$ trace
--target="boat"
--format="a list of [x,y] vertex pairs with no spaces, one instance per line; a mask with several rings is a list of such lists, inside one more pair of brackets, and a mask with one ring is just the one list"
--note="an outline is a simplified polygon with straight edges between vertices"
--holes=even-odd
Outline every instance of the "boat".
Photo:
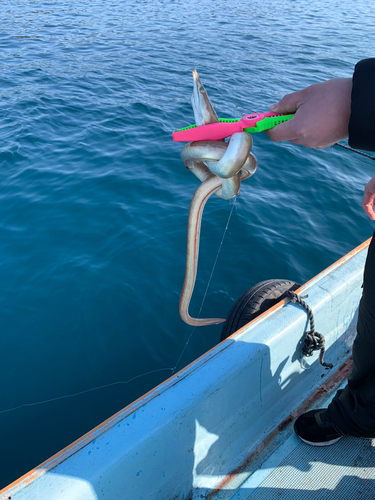
[[293,432],[293,422],[297,415],[309,409],[326,406],[338,388],[345,384],[351,368],[351,347],[355,334],[365,259],[370,239],[294,291],[298,296],[302,296],[313,312],[316,328],[325,338],[325,359],[334,366],[330,370],[319,363],[318,352],[307,358],[301,355],[304,336],[309,324],[306,312],[300,305],[284,298],[224,340],[204,355],[0,492],[1,500],[64,499],[75,500],[120,499],[133,500],[252,499],[375,498],[374,441],[346,436],[333,446],[321,448],[311,447],[299,440]]

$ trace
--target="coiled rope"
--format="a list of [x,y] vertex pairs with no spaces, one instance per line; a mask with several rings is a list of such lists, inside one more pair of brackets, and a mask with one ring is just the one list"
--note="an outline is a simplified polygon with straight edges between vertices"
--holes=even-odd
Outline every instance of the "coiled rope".
[[291,291],[287,291],[286,295],[291,301],[293,303],[297,303],[305,309],[308,315],[309,320],[310,324],[310,330],[306,332],[305,336],[304,345],[302,350],[302,354],[307,357],[313,355],[314,351],[320,351],[319,356],[319,360],[320,364],[328,369],[334,368],[332,364],[324,362],[325,346],[325,339],[323,335],[315,331],[315,324],[313,314],[311,309],[298,295]]

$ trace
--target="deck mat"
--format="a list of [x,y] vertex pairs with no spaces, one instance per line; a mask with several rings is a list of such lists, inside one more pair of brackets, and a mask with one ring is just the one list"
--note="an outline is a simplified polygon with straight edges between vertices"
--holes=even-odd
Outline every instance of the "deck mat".
[[375,440],[358,439],[346,436],[333,446],[325,447],[313,447],[301,442],[291,452],[267,477],[261,484],[251,491],[244,498],[264,500],[282,499],[295,500],[331,499],[375,500]]

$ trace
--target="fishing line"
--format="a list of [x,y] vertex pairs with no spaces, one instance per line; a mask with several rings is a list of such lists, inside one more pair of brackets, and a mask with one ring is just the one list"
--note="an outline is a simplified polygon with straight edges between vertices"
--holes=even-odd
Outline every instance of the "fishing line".
[[[227,223],[224,230],[220,244],[218,250],[212,269],[206,288],[202,301],[198,314],[197,318],[199,319],[206,297],[212,278],[217,262],[222,246],[232,215],[234,208],[236,204],[236,196],[232,205],[232,207],[228,217]],[[194,326],[187,341],[173,370],[173,374],[174,374],[183,355],[191,339],[191,338],[197,327]]]
[[[84,390],[74,393],[32,403],[25,403],[15,407],[9,408],[4,410],[0,410],[0,414],[11,412],[22,408],[40,405],[59,400],[74,397],[91,392],[92,392],[109,387],[118,385],[127,384],[139,378],[162,371],[170,371],[174,374],[196,328],[195,326],[192,330],[188,339],[184,346],[176,364],[173,368],[162,368],[153,370],[133,377],[125,381],[119,381]],[[198,317],[199,318],[205,301],[212,278],[223,243],[226,233],[227,232],[234,208],[236,204],[236,198],[235,198],[229,215],[218,250],[213,266],[206,288],[202,302],[199,310]]]
[[343,145],[338,143],[336,143],[332,146],[338,146],[347,150],[358,154],[367,158],[371,159],[375,161],[375,157],[371,155],[367,154],[352,148],[348,146]]
[[1,414],[9,412],[25,407],[35,406],[62,399],[67,398],[73,397],[105,388],[121,384],[127,384],[138,378],[154,373],[162,371],[172,371],[174,368],[161,368],[144,373],[136,376],[126,381],[119,381],[107,384],[93,388],[85,390],[75,393],[61,396],[37,402],[31,403],[27,403],[11,408],[5,410],[1,410],[0,413]]

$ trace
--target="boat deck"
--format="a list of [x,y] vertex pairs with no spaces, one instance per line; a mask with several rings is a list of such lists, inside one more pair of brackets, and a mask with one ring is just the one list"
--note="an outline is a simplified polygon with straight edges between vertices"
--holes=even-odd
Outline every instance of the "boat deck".
[[315,498],[324,499],[375,499],[375,478],[374,455],[375,440],[358,439],[350,437],[345,437],[334,446],[328,447],[312,447],[302,442],[295,436],[291,436],[260,470],[253,474],[232,498],[233,500],[278,499],[298,500]]
[[[353,499],[373,500],[375,496],[375,439],[363,439],[346,436],[334,445],[326,447],[313,447],[302,442],[293,432],[284,442],[241,486],[230,498],[234,500],[268,500],[279,499],[297,500],[328,499],[332,500]],[[291,428],[286,432],[290,434]]]

